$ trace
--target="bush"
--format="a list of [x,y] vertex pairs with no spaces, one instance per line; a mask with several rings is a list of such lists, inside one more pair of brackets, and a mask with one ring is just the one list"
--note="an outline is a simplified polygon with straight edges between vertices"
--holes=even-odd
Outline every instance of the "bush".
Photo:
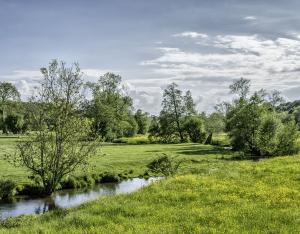
[[206,134],[203,121],[200,117],[188,117],[185,121],[183,127],[183,129],[189,137],[190,140],[195,143],[203,143],[206,138]]
[[85,175],[81,177],[79,177],[69,176],[62,180],[62,181],[60,184],[62,189],[72,189],[89,187],[93,186],[97,180],[96,176]]
[[43,195],[43,189],[40,185],[32,184],[28,184],[26,185],[22,188],[20,190],[18,193],[19,195],[34,196],[39,196]]
[[113,183],[120,182],[121,180],[121,178],[117,175],[113,173],[107,172],[106,172],[102,174],[101,177],[101,178],[99,182],[102,183]]
[[167,177],[167,176],[171,176],[176,174],[180,165],[183,162],[181,161],[175,160],[167,155],[165,154],[161,155],[163,156],[159,156],[159,157],[148,164],[147,167],[149,170],[151,172],[159,174],[162,174]]
[[279,155],[290,155],[297,154],[299,151],[299,146],[297,143],[298,137],[299,139],[299,134],[297,130],[298,128],[295,122],[293,121],[291,121],[287,123],[282,127],[280,133],[279,131],[277,138],[278,138],[277,142],[278,141],[276,149],[276,154]]
[[68,177],[62,180],[61,185],[62,189],[73,189],[80,188],[81,186],[81,182],[76,178],[72,176],[68,176]]
[[15,195],[16,191],[16,188],[17,186],[15,182],[10,180],[0,180],[0,199],[7,199],[11,198]]
[[294,120],[290,120],[285,114],[276,112],[276,110],[269,109],[266,103],[256,95],[249,100],[243,100],[236,104],[227,115],[227,129],[229,130],[229,134],[231,138],[231,144],[234,150],[241,151],[247,154],[251,154],[253,156],[266,156],[289,155],[297,153],[299,150],[297,143],[298,134],[297,130],[297,126]]
[[25,131],[26,129],[26,127],[24,123],[23,117],[18,115],[9,115],[5,118],[4,125],[7,131],[12,132],[14,134],[21,133]]

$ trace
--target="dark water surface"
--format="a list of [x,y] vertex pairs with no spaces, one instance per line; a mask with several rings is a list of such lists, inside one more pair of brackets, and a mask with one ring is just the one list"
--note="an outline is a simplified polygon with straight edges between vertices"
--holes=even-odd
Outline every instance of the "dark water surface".
[[135,178],[118,183],[97,184],[93,188],[85,190],[63,190],[55,192],[52,196],[47,197],[43,198],[17,198],[10,202],[4,201],[0,201],[0,220],[6,219],[10,217],[14,217],[27,214],[41,214],[53,209],[60,208],[68,208],[76,206],[88,201],[90,201],[103,196],[114,195],[124,193],[128,193],[133,192],[155,181],[161,179],[158,177],[154,177],[147,179],[139,178]]

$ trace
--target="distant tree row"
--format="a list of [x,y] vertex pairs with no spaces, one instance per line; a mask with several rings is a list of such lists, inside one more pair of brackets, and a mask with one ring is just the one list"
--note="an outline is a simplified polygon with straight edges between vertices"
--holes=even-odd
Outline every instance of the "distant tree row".
[[[82,83],[78,92],[87,91],[93,95],[89,100],[83,97],[81,102],[76,105],[76,111],[86,118],[91,122],[89,138],[100,138],[105,141],[111,141],[123,137],[130,137],[136,134],[147,134],[151,142],[174,143],[190,142],[212,144],[214,133],[227,132],[230,138],[231,144],[234,149],[257,155],[290,154],[298,150],[294,143],[298,133],[300,118],[300,102],[285,103],[277,90],[269,93],[264,90],[259,90],[250,95],[250,80],[241,79],[233,83],[230,87],[231,93],[235,94],[235,98],[232,102],[222,103],[216,106],[215,112],[209,114],[198,112],[190,91],[183,92],[175,83],[168,85],[163,93],[162,108],[158,116],[151,116],[139,109],[134,113],[133,101],[122,86],[122,77],[112,73],[106,73],[96,82]],[[36,102],[21,102],[19,93],[15,86],[6,82],[0,82],[1,113],[0,126],[3,133],[20,133],[37,130],[30,109],[38,109],[40,104]],[[58,85],[57,89],[62,89]]]
[[[292,154],[299,152],[297,141],[299,137],[299,108],[283,102],[279,92],[275,91],[268,94],[265,90],[259,90],[250,95],[250,80],[241,79],[233,83],[230,87],[231,92],[237,96],[231,103],[224,102],[218,105],[215,112],[208,115],[204,113],[198,113],[190,91],[183,93],[175,83],[168,85],[163,94],[162,109],[159,115],[150,117],[148,113],[138,110],[134,113],[132,100],[121,86],[121,76],[109,73],[100,77],[98,82],[84,84],[78,63],[68,68],[64,62],[53,60],[48,67],[41,70],[43,78],[33,97],[27,102],[20,102],[20,95],[15,86],[4,82],[0,83],[1,113],[1,127],[3,132],[21,133],[27,130],[32,132],[17,145],[17,152],[7,155],[7,159],[15,164],[24,166],[31,171],[43,194],[50,194],[57,188],[64,177],[87,164],[90,157],[99,145],[99,140],[111,141],[121,136],[132,136],[136,134],[148,134],[150,141],[169,143],[186,142],[205,143],[209,144],[213,143],[213,134],[226,131],[230,138],[230,143],[234,150],[255,156],[268,156]],[[90,90],[92,94],[91,100],[87,100],[82,93],[86,89]],[[152,165],[152,170],[157,167]]]

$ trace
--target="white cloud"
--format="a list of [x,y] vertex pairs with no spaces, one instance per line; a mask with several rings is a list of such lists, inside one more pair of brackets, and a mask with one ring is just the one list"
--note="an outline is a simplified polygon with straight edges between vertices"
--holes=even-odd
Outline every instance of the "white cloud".
[[277,89],[284,91],[300,85],[300,40],[296,38],[293,39],[280,37],[276,38],[266,38],[255,35],[219,35],[217,36],[210,36],[209,45],[213,53],[206,50],[201,51],[194,49],[190,50],[177,48],[167,49],[160,49],[161,55],[154,59],[145,61],[142,64],[149,67],[158,77],[162,77],[160,81],[156,81],[157,86],[165,82],[165,77],[169,78],[168,80],[176,81],[183,89],[191,89],[195,97],[203,97],[201,103],[197,106],[205,110],[212,107],[212,103],[216,104],[219,100],[229,98],[228,93],[228,85],[235,79],[242,77],[252,80],[253,88],[257,89],[261,88],[272,89]]
[[209,36],[206,34],[200,33],[191,31],[188,31],[184,32],[172,35],[175,37],[182,37],[197,38],[206,38]]
[[[34,88],[40,85],[39,81],[40,82],[42,78],[42,75],[40,71],[36,70],[16,70],[9,74],[0,75],[0,81],[4,81],[13,83],[17,88],[21,94],[22,99],[26,99],[32,95],[34,91]],[[97,81],[100,76],[108,72],[117,72],[106,69],[96,69],[88,68],[86,69],[82,69],[83,75],[83,80],[86,81]]]
[[242,19],[249,21],[254,21],[258,19],[254,16],[246,16]]

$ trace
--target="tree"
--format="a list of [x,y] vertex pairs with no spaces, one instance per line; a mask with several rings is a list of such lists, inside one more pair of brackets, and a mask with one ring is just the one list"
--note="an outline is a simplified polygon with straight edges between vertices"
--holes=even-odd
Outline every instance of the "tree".
[[225,129],[225,116],[220,112],[214,112],[209,115],[209,116],[205,118],[205,126],[206,130],[209,134],[209,137],[207,142],[205,143],[208,144],[212,144],[213,138],[213,134],[223,132]]
[[186,118],[183,127],[184,131],[188,134],[190,140],[195,143],[202,143],[206,138],[206,133],[203,120],[202,119],[202,118],[195,116],[190,116]]
[[6,118],[6,109],[9,101],[15,101],[20,99],[20,94],[17,89],[13,84],[6,82],[0,82],[0,98],[2,113],[2,130],[5,134],[7,131],[7,130],[4,123]]
[[4,124],[6,131],[11,132],[14,134],[21,133],[25,131],[26,127],[23,117],[21,115],[11,114],[7,116],[4,122]]
[[79,167],[86,165],[89,157],[96,147],[96,142],[87,141],[87,136],[90,130],[90,121],[85,118],[78,113],[78,108],[83,98],[81,94],[82,84],[81,73],[78,64],[75,64],[71,67],[66,67],[65,63],[53,59],[48,68],[42,68],[43,79],[35,97],[31,100],[32,106],[31,115],[37,130],[28,140],[27,138],[17,146],[17,153],[9,156],[13,161],[22,165],[29,169],[34,175],[40,179],[43,190],[43,194],[48,195],[53,192],[64,177],[72,172]]
[[[285,154],[292,154],[298,152],[299,148],[297,145],[297,140],[298,136],[297,127],[294,121],[289,118],[284,114],[277,112],[275,108],[270,108],[270,101],[266,99],[267,93],[263,90],[259,90],[249,97],[245,96],[247,92],[242,91],[238,91],[240,94],[239,99],[234,101],[229,110],[226,116],[226,128],[229,134],[234,151],[235,150],[243,151],[245,153],[249,153],[253,156],[271,156]],[[243,81],[241,85],[235,84],[229,87],[234,87],[232,91],[243,90],[249,90],[250,84],[251,83]],[[272,104],[276,106],[276,101]],[[241,81],[237,81],[237,83],[241,83]]]
[[115,138],[122,137],[126,133],[129,128],[136,129],[136,124],[134,120],[132,111],[133,109],[132,99],[127,95],[124,94],[125,92],[121,85],[121,76],[111,73],[107,73],[99,78],[98,82],[94,83],[89,83],[88,86],[92,92],[93,98],[90,102],[86,104],[85,109],[88,118],[91,118],[93,121],[92,128],[94,137],[101,136],[105,140],[110,141]]
[[297,124],[300,126],[300,107],[296,107],[293,111],[293,113],[292,113]]
[[148,131],[150,121],[149,120],[149,114],[146,112],[144,112],[140,109],[138,109],[135,114],[134,116],[138,127],[137,133],[140,134],[146,134]]
[[184,101],[186,114],[188,116],[196,115],[197,113],[196,109],[195,108],[196,106],[193,100],[192,95],[190,90],[188,90],[185,95],[184,97]]
[[279,106],[284,103],[284,99],[281,95],[281,92],[276,90],[274,90],[268,95],[270,106],[271,104],[271,107],[275,108]]
[[244,79],[245,78],[240,78],[240,79],[236,81],[231,85],[229,87],[231,91],[231,93],[236,94],[238,95],[240,99],[246,99],[246,98],[250,91],[250,80]]
[[164,91],[162,105],[163,108],[160,115],[160,119],[165,123],[160,125],[162,126],[167,125],[166,127],[170,129],[177,129],[175,130],[179,135],[181,143],[182,142],[184,142],[184,138],[182,126],[182,119],[184,116],[185,111],[184,98],[182,95],[182,91],[178,89],[178,85],[174,83],[173,83],[169,85],[168,85],[166,89]]
[[148,132],[149,134],[148,139],[149,137],[150,142],[155,142],[159,141],[160,135],[161,135],[160,132],[160,127],[159,118],[156,116],[151,116],[151,121]]

